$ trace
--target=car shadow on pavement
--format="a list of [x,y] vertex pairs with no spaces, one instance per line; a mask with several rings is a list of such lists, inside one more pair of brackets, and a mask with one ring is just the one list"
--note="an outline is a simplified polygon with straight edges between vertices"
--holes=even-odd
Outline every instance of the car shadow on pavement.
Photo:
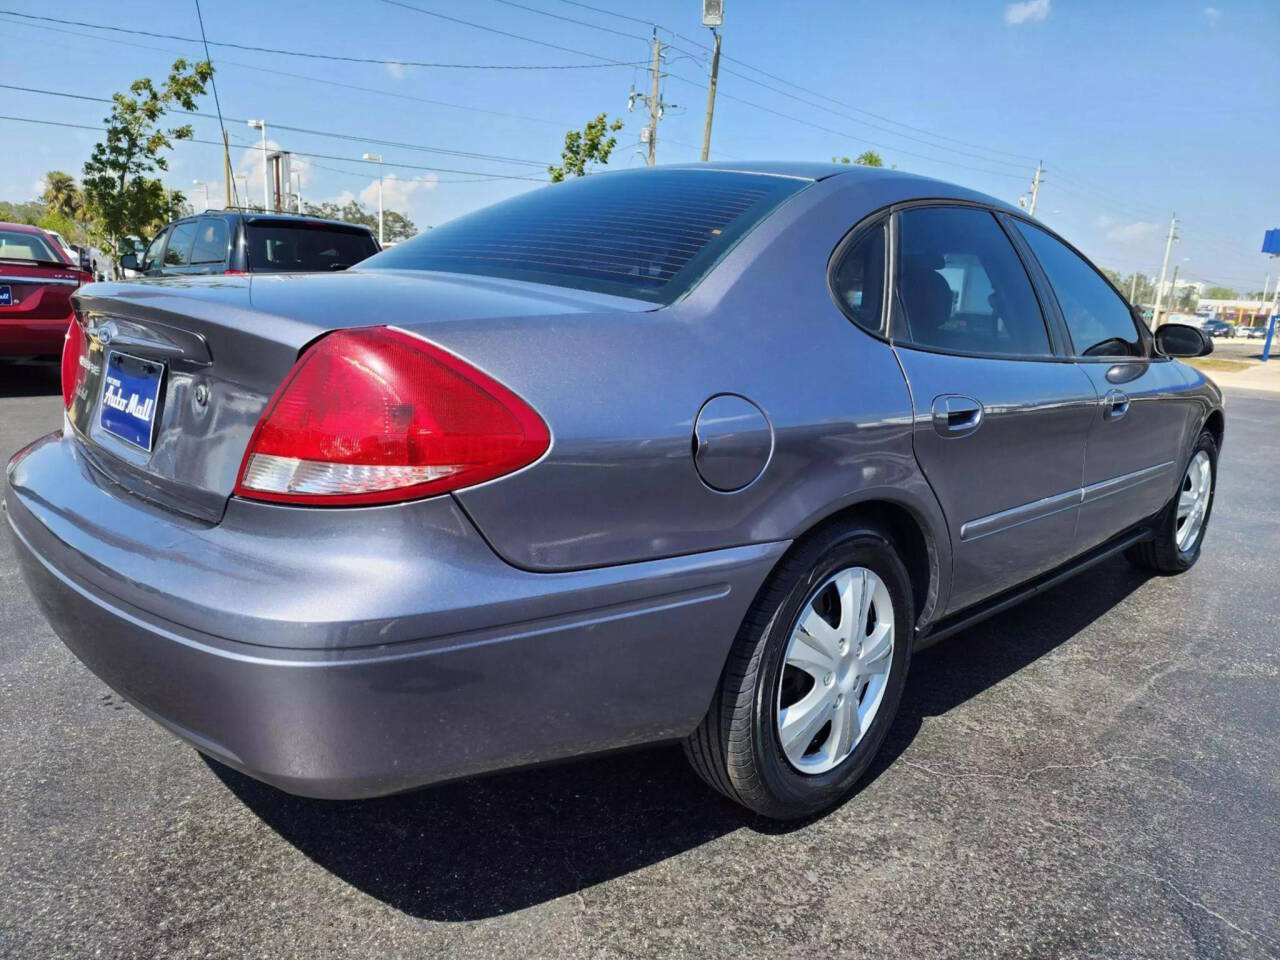
[[60,375],[60,363],[36,361],[12,362],[0,360],[0,398],[57,395],[61,394]]
[[[206,758],[206,762],[226,787],[271,828],[316,863],[363,892],[410,915],[442,921],[465,921],[500,915],[580,891],[676,855],[743,827],[769,834],[786,834],[809,822],[776,823],[752,815],[714,793],[692,773],[677,746],[665,745],[447,784],[399,796],[365,801],[322,801],[291,796]],[[1063,643],[1137,589],[1148,577],[1117,557],[1015,609],[923,652],[914,664],[898,717],[862,787],[884,774],[911,743],[926,717],[941,715],[1011,675]]]

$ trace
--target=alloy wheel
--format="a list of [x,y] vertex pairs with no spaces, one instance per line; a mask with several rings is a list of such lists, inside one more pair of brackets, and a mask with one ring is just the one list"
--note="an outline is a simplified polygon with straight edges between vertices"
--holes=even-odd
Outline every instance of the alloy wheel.
[[1178,550],[1188,552],[1194,545],[1206,518],[1211,500],[1212,488],[1212,468],[1209,454],[1201,449],[1193,457],[1188,467],[1181,486],[1177,504],[1174,536]]
[[893,604],[888,588],[876,573],[863,567],[849,567],[832,575],[808,596],[788,641],[776,707],[778,740],[790,765],[803,774],[822,774],[839,765],[851,754],[873,722],[883,699],[893,659],[895,636]]

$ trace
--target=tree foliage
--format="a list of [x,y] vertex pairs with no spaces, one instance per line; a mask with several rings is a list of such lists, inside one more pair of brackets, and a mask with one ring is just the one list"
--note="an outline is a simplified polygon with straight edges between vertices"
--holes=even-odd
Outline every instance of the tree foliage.
[[882,157],[874,151],[869,150],[862,153],[852,160],[847,156],[843,156],[839,158],[832,157],[832,163],[851,164],[872,167],[883,167],[884,163]]
[[561,165],[551,165],[547,168],[553,182],[560,182],[571,176],[580,177],[589,173],[593,166],[606,164],[617,143],[616,138],[611,135],[622,128],[624,122],[620,119],[609,122],[604,112],[586,124],[583,130],[569,130],[565,136]]
[[[367,209],[357,200],[351,199],[342,204],[328,202],[317,204],[304,203],[304,208],[307,215],[342,221],[367,226],[377,235],[378,219],[376,209],[372,210]],[[416,235],[418,231],[412,220],[405,214],[384,208],[383,214],[384,228],[384,240],[389,243],[406,240]]]
[[84,196],[72,175],[63,171],[53,170],[47,173],[44,179],[45,184],[42,199],[51,212],[67,220],[74,221],[80,220],[84,211]]
[[1207,288],[1202,296],[1207,299],[1222,300],[1230,300],[1239,299],[1239,295],[1236,290],[1222,286],[1216,285]]
[[175,61],[167,79],[158,90],[149,77],[139,79],[130,86],[129,93],[115,93],[104,140],[96,144],[83,172],[84,202],[106,236],[119,239],[129,235],[151,236],[186,200],[179,192],[167,192],[155,173],[169,169],[164,152],[172,148],[174,141],[193,137],[192,125],[184,124],[163,128],[160,122],[171,109],[194,110],[214,70],[208,60],[190,64],[181,57]]

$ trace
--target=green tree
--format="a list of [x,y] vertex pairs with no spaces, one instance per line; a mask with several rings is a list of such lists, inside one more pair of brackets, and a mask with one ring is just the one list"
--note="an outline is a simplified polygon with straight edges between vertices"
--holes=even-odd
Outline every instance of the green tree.
[[832,163],[851,164],[873,167],[883,167],[884,163],[882,157],[874,151],[868,150],[859,155],[851,160],[848,156],[843,156],[838,159],[832,156]]
[[[305,212],[309,215],[367,226],[377,234],[377,211],[367,209],[358,200],[352,199],[341,205],[331,202],[317,204],[304,203]],[[383,209],[384,237],[387,242],[399,242],[415,236],[418,231],[412,220],[405,214],[393,210]]]
[[150,236],[186,202],[180,191],[167,192],[155,173],[169,169],[163,152],[172,149],[174,140],[188,140],[194,135],[190,123],[162,129],[161,120],[170,109],[194,110],[214,70],[208,60],[190,64],[181,57],[175,61],[166,82],[158,90],[148,77],[133,82],[128,93],[115,93],[105,139],[96,145],[83,173],[83,194],[91,217],[111,241],[131,235]]
[[612,134],[623,128],[623,121],[618,119],[609,124],[606,113],[602,113],[587,123],[582,131],[574,130],[566,132],[562,154],[563,163],[559,166],[551,165],[547,168],[553,182],[561,182],[569,176],[581,177],[589,173],[594,164],[606,165],[617,142]]
[[1203,294],[1204,299],[1221,300],[1230,300],[1239,299],[1239,293],[1233,289],[1218,285],[1207,287]]
[[45,187],[42,198],[51,211],[68,220],[75,221],[80,219],[84,206],[84,197],[73,176],[63,171],[54,170],[48,172],[45,177]]

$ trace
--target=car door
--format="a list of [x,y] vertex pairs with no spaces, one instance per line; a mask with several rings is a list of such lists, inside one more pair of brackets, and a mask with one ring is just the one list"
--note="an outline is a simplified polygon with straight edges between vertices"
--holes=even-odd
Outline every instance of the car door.
[[953,573],[948,613],[966,607],[1053,567],[1073,556],[1085,442],[1097,399],[1091,381],[1079,367],[1063,359],[1060,331],[1047,322],[1025,265],[993,212],[971,205],[910,206],[895,213],[896,261],[891,337],[913,398],[915,454],[945,513],[952,543]]
[[1050,289],[1051,307],[1062,317],[1076,366],[1092,381],[1098,396],[1086,448],[1078,538],[1082,552],[1159,511],[1171,499],[1181,475],[1198,408],[1189,393],[1189,382],[1178,362],[1154,355],[1150,333],[1138,324],[1128,303],[1094,267],[1077,252],[1038,225],[1011,216],[1012,228],[1023,238]]

